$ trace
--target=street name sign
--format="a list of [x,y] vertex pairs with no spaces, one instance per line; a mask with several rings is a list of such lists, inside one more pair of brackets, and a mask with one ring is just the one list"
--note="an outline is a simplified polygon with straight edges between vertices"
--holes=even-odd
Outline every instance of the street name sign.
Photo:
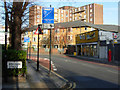
[[22,68],[22,61],[7,61],[7,68],[9,69],[12,68],[10,69],[17,68]]

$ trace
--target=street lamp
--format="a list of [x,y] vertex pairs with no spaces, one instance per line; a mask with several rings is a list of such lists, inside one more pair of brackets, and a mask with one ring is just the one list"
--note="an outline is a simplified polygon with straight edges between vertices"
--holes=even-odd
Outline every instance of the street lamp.
[[38,46],[37,59],[37,71],[39,71],[39,34],[41,34],[42,29],[41,31],[42,24],[38,24]]

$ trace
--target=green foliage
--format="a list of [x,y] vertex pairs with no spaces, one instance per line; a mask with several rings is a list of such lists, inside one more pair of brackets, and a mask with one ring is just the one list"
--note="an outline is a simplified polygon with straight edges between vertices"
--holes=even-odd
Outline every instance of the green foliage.
[[[2,51],[3,67],[4,68],[5,68],[5,60],[10,61],[22,61],[22,68],[20,69],[7,69],[4,73],[3,71],[3,75],[6,74],[9,76],[13,76],[26,74],[27,71],[25,70],[27,70],[26,65],[26,61],[27,53],[26,52],[22,50],[18,50],[8,49],[7,51],[3,50]],[[6,58],[4,57],[5,55],[5,53],[7,57]],[[7,63],[6,62],[6,64],[7,64]],[[4,70],[5,70],[6,69],[4,69]]]

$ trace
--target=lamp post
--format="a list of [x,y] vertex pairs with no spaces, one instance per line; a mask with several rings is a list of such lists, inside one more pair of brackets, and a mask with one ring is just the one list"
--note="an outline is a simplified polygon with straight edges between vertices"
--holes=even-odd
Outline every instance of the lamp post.
[[41,28],[42,24],[38,24],[38,46],[37,59],[37,71],[39,71],[39,35],[41,31]]

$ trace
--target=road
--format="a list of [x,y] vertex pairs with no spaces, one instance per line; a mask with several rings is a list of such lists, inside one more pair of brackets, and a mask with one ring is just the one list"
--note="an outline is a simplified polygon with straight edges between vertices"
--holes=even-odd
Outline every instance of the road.
[[[64,55],[52,55],[52,60],[57,69],[56,73],[60,74],[62,76],[72,82],[75,82],[76,83],[76,87],[74,88],[118,88],[118,87],[120,84],[120,82],[118,85],[118,67],[116,66],[108,65],[100,63],[96,63],[91,61],[87,61],[79,59],[73,57],[69,57]],[[46,55],[40,55],[41,58],[47,58],[50,56]]]

